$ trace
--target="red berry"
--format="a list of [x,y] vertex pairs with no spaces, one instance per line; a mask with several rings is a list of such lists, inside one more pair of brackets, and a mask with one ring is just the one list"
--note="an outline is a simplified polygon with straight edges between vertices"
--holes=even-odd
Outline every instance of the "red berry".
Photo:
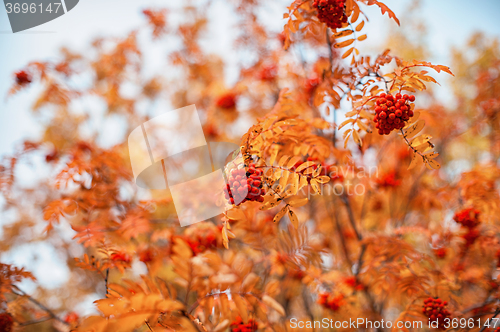
[[410,95],[409,98],[410,101],[413,102],[415,101],[415,96],[414,95]]

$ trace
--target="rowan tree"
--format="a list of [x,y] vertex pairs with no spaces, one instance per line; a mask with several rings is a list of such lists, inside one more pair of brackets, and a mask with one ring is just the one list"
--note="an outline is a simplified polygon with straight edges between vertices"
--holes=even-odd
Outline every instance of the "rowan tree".
[[[388,6],[377,0],[296,0],[283,9],[283,31],[274,31],[262,18],[265,1],[233,1],[226,4],[236,18],[231,62],[203,46],[210,37],[211,18],[205,2],[170,8],[145,8],[144,25],[121,38],[97,38],[82,55],[64,47],[56,61],[31,62],[13,74],[10,99],[21,91],[37,93],[31,112],[44,130],[38,141],[25,141],[12,155],[3,157],[0,167],[0,188],[3,200],[2,254],[22,245],[40,243],[52,246],[68,266],[69,280],[54,291],[39,286],[29,295],[19,283],[36,277],[27,268],[0,263],[0,331],[292,331],[290,319],[306,322],[326,318],[343,321],[360,317],[374,321],[424,322],[423,328],[401,328],[407,331],[430,330],[428,320],[437,321],[439,330],[484,330],[482,324],[500,313],[497,270],[500,265],[499,177],[500,131],[500,55],[498,43],[480,34],[472,36],[465,50],[455,50],[451,68],[422,59],[405,58],[381,46],[377,56],[362,55],[359,44],[377,32],[367,30],[367,7],[377,7],[386,18],[404,26]],[[175,109],[193,104],[197,107],[208,141],[235,142],[240,146],[224,169],[228,185],[219,192],[224,214],[187,227],[180,227],[170,190],[144,190],[135,185],[126,138],[130,131],[159,114],[156,108]],[[452,103],[442,104],[436,96],[438,79],[452,82]],[[150,52],[162,52],[167,70],[146,71]],[[426,49],[396,38],[405,56],[424,55]],[[96,293],[95,314],[85,315],[75,307]],[[458,326],[448,325],[447,318],[459,321]],[[306,328],[301,330],[354,330]]]

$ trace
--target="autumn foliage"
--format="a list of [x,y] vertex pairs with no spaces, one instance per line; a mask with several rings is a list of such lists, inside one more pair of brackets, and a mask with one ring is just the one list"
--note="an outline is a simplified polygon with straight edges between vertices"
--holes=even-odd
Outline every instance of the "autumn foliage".
[[[51,274],[51,270],[0,263],[0,331],[78,331],[82,332],[151,331],[291,331],[290,318],[304,323],[325,318],[336,321],[363,318],[396,322],[423,322],[423,328],[392,328],[396,331],[432,330],[428,322],[437,320],[439,330],[467,330],[470,326],[449,327],[447,319],[473,321],[475,331],[500,312],[500,291],[497,278],[500,265],[499,171],[500,141],[500,52],[498,44],[479,34],[467,44],[468,56],[456,51],[450,66],[433,64],[424,59],[403,58],[381,46],[376,55],[361,54],[359,45],[377,31],[369,31],[367,9],[376,8],[393,23],[404,25],[390,8],[376,0],[296,0],[283,9],[283,31],[274,31],[259,18],[265,1],[233,1],[225,4],[238,18],[233,32],[232,63],[204,47],[212,19],[205,4],[143,9],[144,25],[121,38],[97,38],[83,55],[63,47],[56,60],[32,62],[13,74],[9,98],[17,98],[20,91],[33,93],[32,115],[41,125],[40,139],[24,142],[0,162],[0,184],[3,224],[1,251],[7,257],[13,249],[40,243],[53,249],[61,265],[68,269],[66,282],[51,290],[36,282],[37,273]],[[147,190],[135,184],[126,137],[133,129],[164,112],[193,104],[197,107],[207,140],[239,144],[222,169],[228,185],[218,189],[218,203],[225,207],[224,214],[187,227],[180,227],[170,190]],[[169,70],[146,70],[150,52],[160,52]],[[449,87],[453,102],[440,103],[438,80]],[[409,40],[399,48],[412,52]],[[304,49],[313,56],[301,59]]]

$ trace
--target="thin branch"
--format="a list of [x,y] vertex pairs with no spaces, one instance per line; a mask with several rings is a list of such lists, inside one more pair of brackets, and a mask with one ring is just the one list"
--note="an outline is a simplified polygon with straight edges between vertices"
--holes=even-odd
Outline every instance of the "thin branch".
[[33,303],[37,306],[44,311],[49,314],[50,318],[54,319],[64,324],[69,326],[70,324],[67,322],[58,317],[53,311],[23,291],[18,287],[14,285],[12,287],[16,289],[19,293],[14,292],[14,294],[19,295],[17,296],[22,296],[26,297],[29,301]]
[[145,323],[151,332],[154,332],[152,328],[148,322],[149,321],[145,320]]
[[360,241],[363,239],[362,235],[358,231],[351,206],[347,196],[345,194],[341,196],[342,203],[343,202],[346,207],[348,214],[349,220],[355,233],[358,240]]
[[106,270],[105,281],[105,285],[106,295],[108,295],[109,294],[108,287],[109,272],[109,268],[107,269]]
[[[498,308],[495,312],[492,318],[490,319],[494,319],[499,313],[500,315],[500,308]],[[483,332],[488,326],[486,325],[484,325],[479,332]]]

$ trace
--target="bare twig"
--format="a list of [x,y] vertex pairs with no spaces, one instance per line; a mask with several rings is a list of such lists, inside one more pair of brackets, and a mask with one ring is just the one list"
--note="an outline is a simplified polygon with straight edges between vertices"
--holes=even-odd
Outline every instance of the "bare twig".
[[[500,308],[498,308],[495,312],[492,318],[491,319],[495,318],[499,313],[500,315]],[[483,332],[488,326],[486,325],[484,325],[479,332]]]
[[106,268],[105,281],[105,287],[106,295],[110,294],[109,293],[108,288],[109,270],[109,267],[107,270]]
[[60,318],[50,309],[23,291],[18,287],[14,285],[12,287],[16,289],[18,291],[13,293],[19,296],[23,296],[26,297],[29,301],[33,303],[48,314],[51,318],[56,320],[66,325],[70,324]]

